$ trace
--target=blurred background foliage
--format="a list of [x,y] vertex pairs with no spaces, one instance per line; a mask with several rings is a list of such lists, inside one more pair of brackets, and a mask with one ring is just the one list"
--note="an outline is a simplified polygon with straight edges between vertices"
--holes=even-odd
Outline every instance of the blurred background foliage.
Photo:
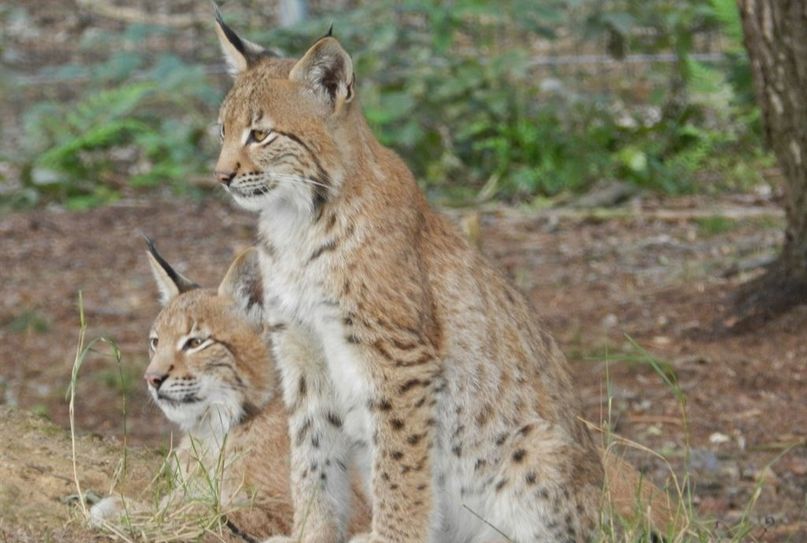
[[[470,0],[336,1],[306,2],[306,16],[292,27],[279,25],[276,1],[222,1],[223,17],[244,36],[297,57],[334,22],[335,33],[355,59],[361,103],[377,136],[403,156],[434,201],[463,206],[493,199],[541,206],[568,200],[578,193],[609,184],[673,193],[743,189],[759,183],[774,161],[762,149],[760,118],[751,94],[751,83],[735,0]],[[7,209],[54,203],[77,210],[148,191],[200,194],[213,188],[211,168],[217,152],[215,124],[218,103],[228,87],[212,26],[211,7],[205,2],[178,2],[152,9],[146,1],[136,5],[76,0],[63,19],[46,14],[66,8],[59,2],[8,3],[0,6],[0,36],[3,137],[0,147],[1,205]],[[32,39],[41,46],[31,52]]]

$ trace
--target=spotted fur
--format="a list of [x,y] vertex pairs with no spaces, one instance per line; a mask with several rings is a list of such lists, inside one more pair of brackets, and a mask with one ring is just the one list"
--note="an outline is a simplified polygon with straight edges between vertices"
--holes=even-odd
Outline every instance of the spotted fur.
[[344,542],[351,508],[349,485],[342,466],[355,465],[365,474],[373,509],[371,532],[354,537],[351,542],[585,542],[592,536],[597,522],[603,476],[601,459],[584,424],[564,357],[521,294],[442,217],[431,209],[403,161],[374,138],[359,108],[351,59],[334,37],[324,36],[298,61],[238,55],[229,40],[234,33],[219,21],[218,30],[229,64],[241,66],[221,107],[222,147],[215,172],[239,205],[258,213],[259,245],[267,323],[289,413],[294,521],[290,536],[270,538],[271,542]]
[[[151,396],[166,416],[185,432],[177,451],[177,479],[183,483],[163,500],[161,507],[183,507],[183,503],[210,495],[209,477],[220,482],[220,506],[228,515],[228,524],[233,532],[253,539],[284,533],[291,528],[293,515],[289,483],[289,447],[286,411],[277,390],[275,369],[264,336],[261,314],[262,298],[256,252],[252,249],[244,253],[234,262],[218,290],[202,289],[176,272],[159,255],[150,241],[148,257],[165,305],[153,323],[149,336],[150,361],[145,376]],[[93,507],[91,514],[94,522],[111,521],[123,512],[121,497],[110,497]],[[357,494],[353,531],[367,526],[369,513]]]

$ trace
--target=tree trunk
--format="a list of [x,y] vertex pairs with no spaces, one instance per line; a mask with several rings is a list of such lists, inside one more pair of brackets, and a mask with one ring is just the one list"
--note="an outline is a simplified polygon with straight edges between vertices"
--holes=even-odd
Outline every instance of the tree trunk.
[[745,44],[749,56],[757,101],[762,111],[767,141],[775,153],[785,180],[784,186],[786,222],[784,244],[778,260],[761,279],[749,285],[741,299],[741,308],[750,313],[763,313],[772,316],[807,300],[807,0],[739,0]]

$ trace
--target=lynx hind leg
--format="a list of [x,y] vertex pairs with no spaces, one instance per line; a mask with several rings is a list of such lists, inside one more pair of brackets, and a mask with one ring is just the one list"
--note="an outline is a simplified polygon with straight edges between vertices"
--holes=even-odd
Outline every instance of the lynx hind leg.
[[519,543],[536,542],[586,543],[591,540],[598,524],[603,472],[600,458],[587,435],[583,433],[583,444],[576,442],[563,431],[546,423],[525,424],[502,444],[503,463],[499,472],[491,481],[492,502],[486,519],[501,532],[491,529],[478,541],[500,541],[504,532],[508,539]]

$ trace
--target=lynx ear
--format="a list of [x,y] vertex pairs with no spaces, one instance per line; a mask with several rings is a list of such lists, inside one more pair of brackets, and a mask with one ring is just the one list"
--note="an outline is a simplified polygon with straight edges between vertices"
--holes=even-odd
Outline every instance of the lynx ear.
[[230,75],[234,77],[245,70],[262,56],[275,56],[273,51],[269,51],[254,43],[239,37],[231,28],[224,23],[217,6],[214,3],[215,13],[215,28]]
[[230,298],[234,301],[237,309],[243,315],[253,324],[258,326],[262,325],[263,293],[261,274],[257,249],[253,247],[241,253],[231,265],[224,278],[218,288],[219,296]]
[[290,72],[289,78],[307,85],[311,88],[336,111],[344,104],[349,103],[354,97],[354,76],[352,60],[337,40],[328,34],[314,44],[306,53],[302,59],[297,62]]
[[147,246],[147,254],[152,272],[157,283],[160,294],[160,301],[163,306],[167,304],[173,298],[182,293],[199,287],[197,284],[186,278],[174,270],[162,257],[157,251],[153,240],[144,235]]

